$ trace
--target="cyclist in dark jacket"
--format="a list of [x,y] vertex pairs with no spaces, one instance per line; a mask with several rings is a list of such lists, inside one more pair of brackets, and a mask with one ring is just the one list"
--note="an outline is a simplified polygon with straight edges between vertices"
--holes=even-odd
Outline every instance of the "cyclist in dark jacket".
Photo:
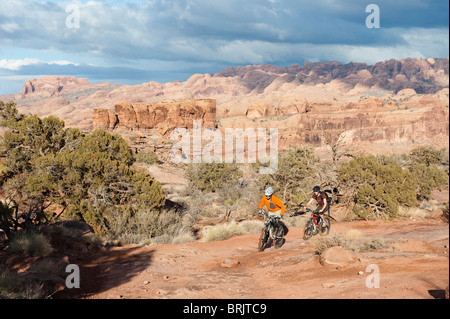
[[320,192],[320,187],[315,185],[313,189],[313,193],[312,197],[305,207],[308,207],[315,199],[317,202],[317,206],[318,214],[323,214],[329,207],[326,194]]

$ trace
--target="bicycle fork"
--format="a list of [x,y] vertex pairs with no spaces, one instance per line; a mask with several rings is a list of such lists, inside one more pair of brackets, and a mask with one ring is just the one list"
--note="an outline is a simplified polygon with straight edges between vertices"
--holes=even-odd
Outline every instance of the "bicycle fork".
[[317,222],[315,216],[312,217],[313,221],[313,225],[314,231],[316,231],[318,227],[319,229],[323,227],[325,222],[324,219],[319,216],[318,215],[318,220]]

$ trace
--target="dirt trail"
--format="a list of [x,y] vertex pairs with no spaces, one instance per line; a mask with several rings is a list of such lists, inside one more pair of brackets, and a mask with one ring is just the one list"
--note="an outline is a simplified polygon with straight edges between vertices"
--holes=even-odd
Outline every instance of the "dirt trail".
[[[287,236],[285,245],[281,249],[269,248],[259,253],[256,248],[259,235],[254,234],[235,237],[221,242],[198,242],[181,245],[163,245],[139,247],[115,247],[104,253],[95,260],[81,267],[82,295],[74,297],[112,299],[247,299],[360,298],[380,299],[391,298],[442,298],[449,283],[449,225],[439,219],[428,218],[391,222],[368,222],[334,223],[329,236],[338,235],[344,236],[351,230],[358,230],[360,234],[359,240],[381,239],[391,247],[383,251],[355,253],[350,261],[333,263],[314,254],[314,240],[303,241],[301,228],[291,228]],[[366,278],[373,273],[365,268],[373,264],[377,265],[380,272],[380,288],[366,288]]]

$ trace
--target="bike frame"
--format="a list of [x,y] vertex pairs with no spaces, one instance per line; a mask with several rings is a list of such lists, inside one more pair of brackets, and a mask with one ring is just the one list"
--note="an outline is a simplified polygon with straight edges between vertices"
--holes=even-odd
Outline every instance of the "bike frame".
[[[314,212],[313,211],[311,218],[312,218],[315,225],[318,226],[318,222],[321,218],[322,217],[318,214]],[[317,221],[316,219],[315,217],[317,217]]]
[[[277,218],[275,217],[270,216],[264,212],[260,214],[262,214],[267,217],[264,228],[265,227],[267,227],[265,231],[269,233],[270,238],[275,239],[276,239],[273,233],[274,229],[275,226],[276,228],[276,223],[275,225]],[[279,228],[279,225],[278,226]]]
[[[280,248],[281,246],[284,242],[284,234],[283,230],[282,225],[279,224],[278,219],[276,216],[270,216],[262,211],[261,214],[267,217],[267,221],[266,219],[263,229],[261,230],[264,231],[264,236],[259,239],[262,240],[262,247],[260,241],[260,251],[264,251],[266,243],[269,238],[273,240],[275,247],[276,248]],[[278,234],[278,230],[281,230],[281,238]],[[281,243],[281,245],[278,244]]]

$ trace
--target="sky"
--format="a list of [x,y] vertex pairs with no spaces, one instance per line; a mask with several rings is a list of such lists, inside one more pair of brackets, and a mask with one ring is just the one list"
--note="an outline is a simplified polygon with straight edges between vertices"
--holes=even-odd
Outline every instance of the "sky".
[[71,76],[88,79],[92,83],[106,82],[133,85],[154,81],[161,83],[186,80],[194,74],[216,73],[230,66],[269,64],[280,66],[324,61],[353,62],[372,64],[391,59],[400,59],[409,57],[436,58],[449,56],[449,4],[448,0],[258,0],[132,0],[90,1],[0,0],[0,94],[19,93],[27,79],[40,78],[46,75]]

